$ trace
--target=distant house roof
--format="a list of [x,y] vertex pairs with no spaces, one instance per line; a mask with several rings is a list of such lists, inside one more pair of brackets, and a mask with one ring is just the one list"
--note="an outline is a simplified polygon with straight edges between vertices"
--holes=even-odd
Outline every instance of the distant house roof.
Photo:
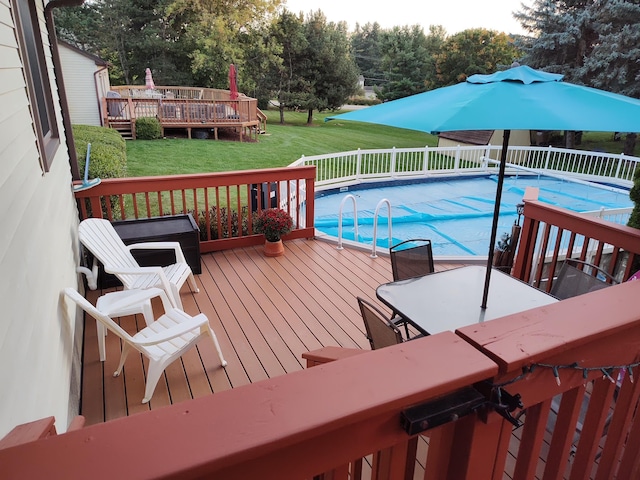
[[94,61],[96,65],[103,66],[109,66],[108,62],[99,57],[77,47],[64,41],[58,39],[58,44],[66,47]]
[[467,131],[461,131],[443,132],[439,134],[439,137],[467,144],[476,145],[488,145],[495,130],[469,130]]

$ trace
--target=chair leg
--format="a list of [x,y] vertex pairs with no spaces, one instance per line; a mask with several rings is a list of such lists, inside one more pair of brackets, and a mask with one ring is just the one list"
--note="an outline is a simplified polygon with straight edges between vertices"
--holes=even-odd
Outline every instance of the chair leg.
[[191,288],[194,293],[199,293],[199,289],[195,280],[195,277],[193,273],[190,273],[188,279],[189,283]]
[[406,335],[406,340],[409,340],[410,338],[410,334],[408,326],[408,322],[405,321],[404,323],[404,327]]
[[107,329],[105,327],[101,322],[96,320],[97,328],[97,336],[99,352],[99,357],[101,362],[104,362],[106,358],[106,354],[105,339],[107,333]]
[[209,325],[208,327],[209,335],[210,335],[212,339],[220,359],[221,364],[222,368],[227,366],[227,362],[224,358],[217,337]]
[[161,375],[164,371],[168,364],[164,361],[156,361],[149,359],[149,366],[147,374],[147,378],[144,397],[142,400],[142,404],[149,402],[154,392]]
[[126,359],[129,352],[131,348],[130,344],[124,341],[123,345],[120,361],[116,371],[114,372],[113,376],[116,377],[120,375]]
[[184,311],[183,306],[181,301],[180,290],[176,285],[172,283],[171,286],[172,291],[171,294],[173,296],[175,303],[176,307],[180,310]]

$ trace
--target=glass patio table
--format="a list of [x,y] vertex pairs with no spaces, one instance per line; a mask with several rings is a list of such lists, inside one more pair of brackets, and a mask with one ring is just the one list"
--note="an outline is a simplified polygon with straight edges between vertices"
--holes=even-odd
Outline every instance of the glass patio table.
[[486,266],[467,266],[446,271],[380,285],[376,291],[377,297],[397,314],[401,316],[422,333],[433,334],[449,330],[454,331],[461,327],[501,317],[557,302],[558,299],[496,269],[492,271],[486,310],[481,307],[486,270]]

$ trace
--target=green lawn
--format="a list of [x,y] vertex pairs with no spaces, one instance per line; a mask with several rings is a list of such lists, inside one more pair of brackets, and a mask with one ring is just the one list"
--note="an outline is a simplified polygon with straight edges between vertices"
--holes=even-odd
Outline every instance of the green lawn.
[[[581,144],[576,147],[579,149],[600,152],[606,152],[615,154],[619,154],[623,152],[625,140],[625,134],[621,134],[621,139],[616,141],[612,132],[584,132]],[[640,157],[640,137],[639,137],[635,147],[633,156]]]
[[[258,135],[258,142],[247,142],[188,139],[168,139],[148,141],[139,140],[127,142],[127,176],[149,176],[253,169],[286,166],[301,157],[359,149],[379,149],[395,147],[410,147],[437,146],[437,137],[420,132],[368,124],[336,121],[324,122],[325,118],[336,112],[315,113],[313,126],[306,126],[307,112],[285,112],[285,125],[279,125],[279,112],[272,110],[266,112],[268,116],[267,135]],[[613,141],[613,133],[585,132],[579,149],[621,154],[625,140]],[[640,142],[637,143],[635,155],[640,157]]]
[[168,139],[147,141],[139,140],[127,142],[127,176],[147,176],[239,170],[286,166],[301,157],[337,152],[355,150],[359,148],[368,149],[433,146],[437,146],[437,137],[424,133],[375,125],[333,121],[324,123],[324,118],[336,113],[315,113],[313,126],[306,126],[307,112],[287,112],[285,116],[286,124],[280,125],[278,111],[268,111],[267,135],[258,135],[258,142],[244,142],[186,139]]

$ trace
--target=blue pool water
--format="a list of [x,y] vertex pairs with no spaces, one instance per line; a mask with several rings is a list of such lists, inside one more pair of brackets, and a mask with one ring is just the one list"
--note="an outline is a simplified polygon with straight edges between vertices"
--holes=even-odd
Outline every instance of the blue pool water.
[[[384,198],[390,200],[392,215],[392,244],[411,238],[427,238],[432,240],[434,255],[449,256],[487,255],[493,214],[497,180],[496,176],[461,177],[404,183],[365,184],[349,187],[348,191],[329,190],[317,193],[315,203],[315,227],[326,234],[337,237],[340,204],[346,195],[351,194],[356,197],[358,214],[358,241],[371,245],[373,240],[373,225],[375,210],[380,200]],[[511,227],[517,219],[516,205],[522,202],[526,187],[539,187],[539,200],[551,204],[579,212],[598,210],[602,208],[624,208],[633,206],[627,192],[610,188],[602,188],[549,177],[529,176],[515,176],[505,178],[497,235],[511,231]],[[381,248],[389,248],[387,209],[386,205],[379,210],[377,244]],[[343,239],[354,240],[353,215],[353,203],[349,199],[345,204],[343,212]]]

